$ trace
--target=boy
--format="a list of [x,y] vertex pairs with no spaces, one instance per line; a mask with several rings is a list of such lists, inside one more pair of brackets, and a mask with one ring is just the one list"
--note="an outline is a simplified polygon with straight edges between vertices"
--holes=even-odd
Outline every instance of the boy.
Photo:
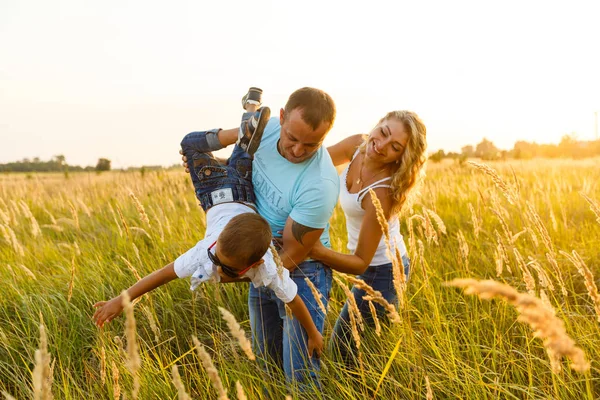
[[[272,239],[270,226],[266,220],[256,213],[254,205],[255,199],[252,184],[252,158],[259,145],[264,128],[270,116],[270,110],[266,107],[260,108],[262,90],[252,87],[241,101],[246,112],[243,116],[237,143],[231,156],[225,165],[218,162],[210,153],[223,147],[219,139],[221,131],[217,129],[205,132],[191,132],[181,142],[182,152],[191,164],[190,173],[198,200],[205,211],[207,224],[205,238],[172,263],[145,277],[127,290],[132,300],[174,279],[191,276],[191,290],[195,289],[198,284],[213,278],[223,282],[250,280],[255,287],[267,286],[288,306],[307,332],[309,357],[315,350],[320,357],[323,345],[323,338],[314,323],[304,303],[297,293],[297,287],[285,267],[278,271],[269,248]],[[94,304],[97,309],[93,317],[99,328],[122,313],[121,295],[107,301]]]

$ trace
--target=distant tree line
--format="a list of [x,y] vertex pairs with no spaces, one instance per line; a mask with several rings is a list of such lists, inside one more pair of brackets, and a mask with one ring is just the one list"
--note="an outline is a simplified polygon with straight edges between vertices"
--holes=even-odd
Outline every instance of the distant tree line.
[[31,159],[25,158],[19,161],[2,164],[0,164],[0,172],[62,172],[66,173],[70,172],[91,171],[95,171],[99,172],[104,171],[109,171],[111,168],[111,162],[109,159],[103,158],[98,159],[96,166],[89,166],[83,167],[75,165],[68,165],[64,155],[57,155],[52,157],[49,161],[43,161],[38,157]]
[[533,142],[517,141],[512,150],[502,150],[496,147],[493,142],[485,138],[480,143],[475,146],[470,145],[462,147],[460,153],[452,152],[445,153],[442,149],[429,155],[429,159],[434,162],[438,162],[445,158],[455,159],[463,163],[466,159],[475,157],[486,160],[524,159],[538,158],[572,158],[577,159],[600,156],[600,140],[590,141],[581,141],[577,139],[576,135],[572,134],[563,136],[559,144],[540,144]]

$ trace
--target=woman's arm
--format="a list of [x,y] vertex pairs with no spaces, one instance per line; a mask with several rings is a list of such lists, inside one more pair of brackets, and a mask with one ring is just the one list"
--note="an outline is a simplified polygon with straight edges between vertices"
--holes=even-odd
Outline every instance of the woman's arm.
[[334,165],[337,166],[349,162],[354,154],[356,150],[364,140],[364,136],[361,134],[356,134],[358,135],[353,135],[346,138],[336,144],[331,146],[327,148]]
[[[356,249],[354,254],[342,254],[317,244],[309,256],[320,261],[329,266],[333,269],[343,273],[358,275],[363,274],[371,262],[383,234],[377,218],[376,210],[368,193],[363,200],[362,204],[365,211],[359,235]],[[392,206],[388,188],[376,188],[375,192],[380,200],[386,220],[389,220],[391,210]]]

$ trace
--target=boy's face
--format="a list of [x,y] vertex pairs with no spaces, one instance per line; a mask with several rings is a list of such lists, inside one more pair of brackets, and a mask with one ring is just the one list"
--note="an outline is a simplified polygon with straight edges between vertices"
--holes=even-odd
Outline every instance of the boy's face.
[[[228,256],[219,250],[218,241],[215,250],[215,254],[217,259],[221,265],[217,265],[217,270],[220,276],[225,279],[238,277],[244,274],[251,268],[260,264],[262,260],[254,264],[249,266],[242,262],[234,256]],[[232,270],[236,276],[231,276],[234,274],[228,274],[223,271],[222,265],[225,265],[227,269]]]

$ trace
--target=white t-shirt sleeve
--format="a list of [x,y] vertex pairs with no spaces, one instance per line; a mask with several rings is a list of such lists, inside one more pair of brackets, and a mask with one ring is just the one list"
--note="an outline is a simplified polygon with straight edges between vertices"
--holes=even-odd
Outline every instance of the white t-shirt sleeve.
[[215,267],[207,256],[206,247],[203,240],[201,240],[193,247],[176,259],[174,263],[174,271],[179,278],[191,277],[191,290],[195,290],[199,284],[212,279],[220,280]]
[[281,278],[277,271],[277,267],[274,261],[270,250],[269,249],[263,258],[264,263],[254,268],[252,272],[245,275],[250,278],[254,286],[257,287],[265,286],[273,290],[276,296],[285,303],[291,302],[297,296],[297,285],[290,277],[288,269],[283,268]]

